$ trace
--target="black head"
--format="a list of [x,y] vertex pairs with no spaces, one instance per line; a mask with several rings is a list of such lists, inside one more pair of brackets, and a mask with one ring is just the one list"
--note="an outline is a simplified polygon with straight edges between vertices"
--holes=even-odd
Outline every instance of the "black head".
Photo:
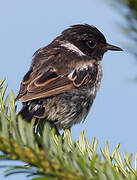
[[101,60],[104,54],[107,50],[121,51],[122,49],[118,47],[111,45],[107,43],[105,38],[104,36],[96,27],[88,25],[89,24],[85,24],[83,25],[74,25],[67,29],[63,31],[60,37],[59,37],[61,41],[67,41],[74,45],[78,48],[86,55],[97,60]]

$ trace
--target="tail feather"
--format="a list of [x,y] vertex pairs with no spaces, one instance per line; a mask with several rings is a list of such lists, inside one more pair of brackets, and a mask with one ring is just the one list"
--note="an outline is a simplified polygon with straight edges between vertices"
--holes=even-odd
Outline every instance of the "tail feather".
[[33,114],[30,110],[29,112],[29,107],[27,106],[23,106],[21,110],[19,111],[18,115],[22,115],[20,116],[25,120],[29,122],[31,122],[32,117],[33,119],[34,112]]
[[20,115],[21,115],[23,119],[24,119],[29,122],[31,122],[31,119],[34,117],[39,119],[44,117],[45,109],[42,104],[41,104],[36,101],[37,102],[33,101],[32,101],[30,102],[26,103],[28,104],[23,104],[23,106],[19,113],[17,114]]

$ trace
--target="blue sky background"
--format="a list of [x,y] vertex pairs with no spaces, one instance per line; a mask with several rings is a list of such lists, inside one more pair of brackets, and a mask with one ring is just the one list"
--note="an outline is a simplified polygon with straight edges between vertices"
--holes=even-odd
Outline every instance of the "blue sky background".
[[[33,53],[39,48],[48,44],[49,43],[66,28],[73,24],[86,23],[96,26],[105,35],[108,42],[121,47],[124,48],[124,44],[130,42],[119,30],[118,23],[124,24],[125,22],[121,16],[103,0],[95,0],[97,1],[89,0],[84,1],[82,0],[72,0],[66,1],[62,0],[58,1],[52,0],[48,1],[40,0],[39,1],[33,0],[25,0],[21,1],[15,0],[10,1],[6,0],[0,0],[0,75],[0,79],[6,76],[6,81],[8,84],[8,93],[12,88],[15,94],[17,94],[22,77],[27,71],[30,65]],[[110,52],[106,53],[102,61],[103,73],[102,83],[92,108],[85,122],[72,128],[72,136],[74,140],[78,139],[80,131],[84,131],[85,135],[90,143],[94,136],[99,140],[98,153],[99,151],[99,147],[104,147],[106,140],[110,141],[109,142],[111,152],[120,141],[120,152],[136,153],[137,149],[136,139],[137,137],[137,122],[136,118],[137,112],[137,83],[131,80],[136,76],[137,66],[132,55],[125,50],[124,52]],[[24,175],[17,175],[8,177],[9,180],[14,180],[17,178],[26,179]],[[4,171],[0,169],[0,179],[5,179],[3,175]],[[11,164],[10,162],[6,162],[6,164]],[[22,106],[18,103],[19,108]],[[1,161],[0,164],[4,164]]]

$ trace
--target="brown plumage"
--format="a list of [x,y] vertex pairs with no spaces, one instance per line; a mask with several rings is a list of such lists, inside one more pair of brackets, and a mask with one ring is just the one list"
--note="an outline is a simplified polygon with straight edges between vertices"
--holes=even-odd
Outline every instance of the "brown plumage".
[[23,78],[21,84],[19,93],[16,100],[20,100],[23,104],[23,109],[18,113],[21,114],[23,118],[30,122],[33,117],[40,119],[44,119],[56,125],[58,129],[62,129],[69,128],[74,124],[78,123],[86,118],[87,115],[95,97],[100,84],[102,73],[100,62],[102,58],[104,53],[108,50],[123,50],[117,47],[107,44],[105,38],[102,33],[93,26],[85,25],[76,25],[66,30],[50,44],[47,46],[38,50],[34,55],[31,66],[29,70]]

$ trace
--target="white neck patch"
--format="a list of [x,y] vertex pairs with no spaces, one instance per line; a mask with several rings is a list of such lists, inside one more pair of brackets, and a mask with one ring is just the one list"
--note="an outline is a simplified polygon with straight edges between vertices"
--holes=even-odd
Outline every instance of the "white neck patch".
[[65,43],[64,41],[61,45],[61,46],[66,48],[71,51],[75,52],[80,56],[86,56],[81,50],[71,43],[67,41]]

